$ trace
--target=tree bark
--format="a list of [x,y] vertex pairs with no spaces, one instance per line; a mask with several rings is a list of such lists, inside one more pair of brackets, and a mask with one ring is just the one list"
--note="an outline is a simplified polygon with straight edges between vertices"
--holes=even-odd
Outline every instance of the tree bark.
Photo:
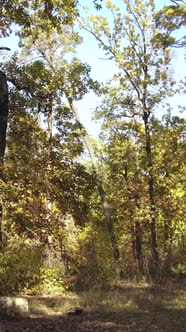
[[0,71],[0,163],[2,166],[4,157],[6,142],[6,134],[8,115],[8,87],[7,83],[6,76],[3,72]]
[[[1,70],[0,73],[0,180],[3,181],[3,166],[5,150],[6,142],[7,120],[8,122],[8,88],[6,76]],[[2,252],[3,248],[3,219],[3,207],[1,197],[0,200],[0,252]]]
[[141,265],[142,253],[142,248],[141,231],[141,227],[140,222],[138,219],[135,223],[135,249],[136,257],[139,263],[139,267]]
[[144,112],[143,121],[144,119],[145,131],[145,138],[146,142],[145,144],[147,161],[148,177],[148,189],[150,206],[151,220],[150,228],[151,232],[151,250],[153,263],[152,264],[152,273],[155,273],[157,268],[159,257],[158,253],[157,238],[156,219],[155,215],[156,211],[155,204],[154,190],[154,186],[153,165],[152,159],[151,142],[151,137],[150,133],[148,120],[149,118],[149,114],[148,112]]
[[[48,226],[47,235],[47,247],[46,249],[47,253],[47,257],[46,262],[49,268],[50,267],[52,266],[52,254],[53,240],[51,234],[51,201],[49,189],[47,189],[46,192],[46,200],[47,220],[47,228]],[[48,148],[47,152],[48,156],[47,167],[47,171],[49,171],[50,173],[51,165],[52,143],[53,129],[53,116],[52,99],[53,98],[49,97],[49,106],[47,114],[47,130]]]

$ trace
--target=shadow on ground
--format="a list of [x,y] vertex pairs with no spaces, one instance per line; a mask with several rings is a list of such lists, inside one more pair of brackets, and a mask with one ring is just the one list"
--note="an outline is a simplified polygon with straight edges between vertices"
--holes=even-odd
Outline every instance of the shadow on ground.
[[88,296],[94,293],[89,294],[85,292],[80,297],[79,302],[83,309],[83,314],[75,316],[70,316],[64,313],[64,298],[61,298],[61,313],[60,310],[60,298],[35,298],[37,305],[37,301],[42,302],[50,308],[56,308],[56,303],[58,303],[58,310],[49,315],[45,314],[35,315],[25,318],[13,319],[15,320],[0,319],[0,332],[89,332],[93,331],[106,332],[186,332],[186,315],[184,297],[185,292],[181,289],[168,291],[166,290],[156,290],[144,288],[130,288],[120,289],[108,290],[110,291],[100,293],[94,296],[91,304]]
[[72,317],[67,315],[43,317],[15,319],[10,321],[4,320],[0,320],[0,331],[3,332],[51,332],[49,331],[58,332],[84,332],[92,331],[109,332],[148,332],[146,331],[155,332],[185,332],[186,320],[185,310],[171,310],[165,309],[162,311],[142,312],[126,311],[107,313],[101,313],[97,311],[84,312],[81,316],[76,316]]

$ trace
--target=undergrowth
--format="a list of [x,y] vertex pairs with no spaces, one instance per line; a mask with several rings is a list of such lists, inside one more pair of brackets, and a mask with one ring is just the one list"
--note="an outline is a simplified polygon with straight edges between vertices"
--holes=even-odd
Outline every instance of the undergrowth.
[[120,283],[122,284],[114,286],[111,288],[106,290],[92,289],[83,291],[76,293],[67,293],[57,297],[29,297],[29,306],[31,314],[42,314],[46,315],[57,314],[63,314],[76,307],[82,307],[84,311],[97,311],[104,313],[127,311],[131,312],[156,311],[167,309],[186,309],[186,288],[185,290],[178,285],[174,285],[164,288],[155,289],[146,284]]

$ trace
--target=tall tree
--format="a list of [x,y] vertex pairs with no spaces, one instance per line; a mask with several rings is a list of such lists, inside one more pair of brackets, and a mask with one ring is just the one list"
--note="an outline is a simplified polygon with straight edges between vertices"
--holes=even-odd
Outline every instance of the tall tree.
[[[73,25],[74,19],[77,14],[77,4],[76,0],[71,0],[66,3],[61,4],[61,1],[29,1],[31,0],[23,1],[19,1],[15,0],[11,2],[5,0],[0,2],[2,10],[2,13],[0,21],[0,37],[6,37],[12,33],[12,27],[15,23],[18,27],[20,37],[32,35],[36,39],[38,31],[47,30],[51,26],[55,27],[60,31],[62,25]],[[1,70],[0,75],[0,89],[2,90],[1,95],[1,110],[0,129],[1,129],[0,136],[0,142],[1,156],[0,154],[1,161],[4,156],[6,128],[7,124],[7,114],[8,112],[6,104],[7,104],[7,87],[4,74]],[[20,82],[17,82],[17,86],[21,88]],[[10,49],[8,48],[2,47],[1,49]],[[1,219],[2,217],[2,206],[1,208]],[[22,34],[19,29],[22,28]]]
[[[35,102],[36,110],[34,114],[34,100],[28,96],[22,91],[18,92],[15,88],[11,88],[10,93],[10,110],[7,146],[6,161],[4,165],[4,176],[6,180],[2,186],[2,196],[5,203],[4,210],[5,214],[4,219],[4,230],[9,243],[13,233],[14,234],[30,239],[35,238],[39,245],[47,247],[47,243],[49,239],[53,238],[53,243],[51,243],[51,253],[56,248],[55,253],[62,255],[62,250],[65,250],[62,235],[65,236],[64,225],[65,216],[69,214],[73,217],[74,223],[82,227],[88,217],[89,209],[88,205],[90,196],[93,189],[93,177],[88,175],[84,167],[78,163],[76,159],[82,151],[82,145],[78,137],[76,126],[73,122],[72,113],[64,111],[65,120],[59,118],[54,121],[60,122],[61,131],[57,134],[50,138],[51,142],[48,141],[48,134],[46,129],[40,127],[38,119],[37,108],[37,102]],[[51,206],[48,208],[48,200]],[[81,210],[81,217],[79,214]]]
[[[18,69],[18,70],[22,76],[22,84],[15,82],[15,81],[10,73],[10,81],[18,87],[18,89],[23,89],[25,90],[38,100],[39,107],[50,113],[50,121],[52,112],[53,104],[57,103],[63,105],[63,99],[65,98],[69,108],[73,113],[77,124],[79,124],[79,128],[83,139],[88,149],[97,183],[98,190],[102,201],[107,226],[114,252],[114,256],[116,260],[119,258],[119,252],[113,228],[108,204],[105,193],[103,189],[96,165],[96,160],[91,145],[91,141],[80,122],[78,113],[74,105],[74,101],[81,99],[90,88],[96,88],[97,86],[89,76],[90,68],[87,64],[82,64],[78,59],[74,58],[70,61],[66,61],[66,55],[68,52],[74,54],[74,47],[80,43],[81,39],[79,34],[64,26],[58,34],[58,29],[52,28],[43,32],[42,28],[38,28],[37,35],[30,34],[29,36],[25,35],[25,29],[21,29],[20,33],[24,46],[23,51],[23,55],[26,61],[32,60],[32,56],[35,56],[35,52],[39,53],[42,59],[43,60],[25,66],[23,70]],[[28,85],[29,79],[29,74],[32,79],[32,83]],[[39,79],[38,75],[39,71],[44,74]],[[52,99],[52,104],[48,101]],[[31,48],[33,52],[29,52]],[[34,76],[36,80],[34,84]],[[45,66],[46,70],[42,67]]]
[[145,162],[144,167],[144,174],[147,182],[149,213],[149,225],[151,242],[152,262],[151,267],[153,276],[156,272],[158,264],[158,254],[156,208],[156,203],[154,187],[154,171],[155,165],[153,159],[152,149],[151,124],[150,119],[155,109],[161,105],[162,101],[175,93],[174,86],[175,83],[170,74],[171,52],[170,48],[157,44],[156,14],[154,1],[125,0],[120,8],[110,1],[105,1],[105,6],[110,12],[109,18],[101,16],[93,16],[89,17],[91,22],[83,20],[83,27],[96,38],[99,44],[109,59],[115,62],[118,68],[118,72],[107,86],[103,88],[103,92],[106,96],[99,111],[100,116],[106,119],[123,118],[132,118],[139,121],[144,126],[143,137],[144,141],[143,145]]
[[[114,122],[112,125],[112,131],[109,123],[108,126],[109,135],[108,135],[104,149],[104,165],[108,168],[106,172],[107,176],[106,185],[107,190],[110,194],[111,208],[117,227],[118,238],[126,237],[124,244],[119,240],[121,250],[124,260],[129,256],[131,257],[130,266],[128,270],[136,264],[136,271],[139,275],[143,273],[143,250],[142,245],[145,241],[142,230],[145,223],[145,211],[143,211],[143,218],[141,212],[144,205],[145,197],[143,187],[143,182],[141,174],[139,147],[132,140],[130,136],[122,128],[118,129],[118,123]],[[131,133],[134,130],[133,126],[131,122]],[[132,260],[135,262],[133,265]],[[129,123],[127,125],[129,129]]]
[[[57,80],[57,89],[61,90],[61,91],[66,99],[69,109],[73,112],[75,120],[79,125],[80,130],[82,139],[87,147],[90,157],[94,174],[96,178],[97,187],[103,206],[104,214],[107,227],[113,249],[114,257],[117,261],[119,258],[119,251],[112,223],[110,211],[107,199],[105,194],[100,176],[98,173],[98,169],[96,164],[96,160],[89,136],[85,129],[81,123],[79,115],[74,103],[76,101],[81,99],[89,89],[93,89],[97,88],[97,83],[92,80],[89,75],[90,71],[90,67],[86,64],[82,64],[77,58],[72,59],[71,63],[67,63],[61,64],[61,68],[59,70],[59,56],[56,54],[54,52],[51,58],[51,49],[49,53],[48,42],[42,50],[40,47],[40,43],[38,40],[38,46],[37,50],[41,53],[44,59],[51,70],[54,76],[58,77]],[[58,47],[61,47],[60,43]],[[52,41],[55,43],[55,40]]]

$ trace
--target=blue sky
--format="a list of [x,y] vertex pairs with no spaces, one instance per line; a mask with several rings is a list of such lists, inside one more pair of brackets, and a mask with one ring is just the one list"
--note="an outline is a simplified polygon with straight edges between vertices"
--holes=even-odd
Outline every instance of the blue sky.
[[[105,81],[112,78],[115,71],[114,64],[107,60],[103,60],[105,57],[103,51],[98,48],[96,40],[87,32],[82,32],[84,42],[78,49],[78,55],[82,61],[87,63],[92,67],[91,74],[92,78],[96,79],[100,81]],[[77,108],[79,112],[82,122],[93,137],[95,137],[99,134],[100,128],[100,124],[92,120],[92,115],[94,110],[96,106],[101,101],[93,94],[95,93],[90,93],[85,96],[82,101],[76,103]],[[175,50],[175,58],[173,62],[173,70],[177,79],[183,78],[185,75],[185,67],[184,50]],[[17,43],[18,41],[16,37],[12,36],[12,37],[0,40],[0,46],[7,46],[11,48],[12,52],[9,53],[12,54],[17,47]],[[171,99],[171,104],[174,109],[174,113],[177,114],[178,112],[177,105],[179,104],[184,105],[185,96],[176,96]],[[161,5],[171,3],[167,0],[163,1],[157,0],[157,4],[163,6]],[[92,7],[91,9],[91,13],[95,12],[94,14],[104,15],[104,11],[100,12],[96,12]],[[122,0],[115,0],[116,3],[120,3]]]

